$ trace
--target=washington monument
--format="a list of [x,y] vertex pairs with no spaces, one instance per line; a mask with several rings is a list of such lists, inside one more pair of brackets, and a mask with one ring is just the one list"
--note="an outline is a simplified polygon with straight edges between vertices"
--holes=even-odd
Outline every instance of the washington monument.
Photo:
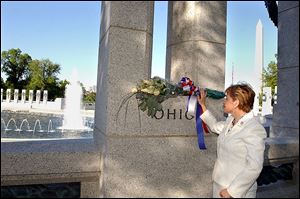
[[257,23],[256,28],[256,35],[255,54],[255,60],[254,73],[254,77],[253,88],[256,94],[253,110],[254,114],[257,115],[259,111],[259,93],[261,93],[262,84],[262,80],[263,60],[263,27],[260,19]]

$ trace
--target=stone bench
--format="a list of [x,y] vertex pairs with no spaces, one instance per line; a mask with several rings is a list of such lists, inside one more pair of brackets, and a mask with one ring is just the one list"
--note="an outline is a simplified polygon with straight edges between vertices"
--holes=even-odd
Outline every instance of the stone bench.
[[293,167],[292,176],[292,180],[279,180],[273,183],[265,185],[259,186],[257,193],[257,198],[299,198],[299,141],[297,138],[285,137],[278,137],[274,138],[267,138],[266,141],[265,157],[264,166],[272,166],[277,167],[285,164],[292,163]]

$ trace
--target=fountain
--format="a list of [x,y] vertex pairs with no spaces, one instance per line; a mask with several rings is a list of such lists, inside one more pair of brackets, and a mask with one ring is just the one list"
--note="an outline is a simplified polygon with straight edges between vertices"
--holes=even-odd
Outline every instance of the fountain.
[[[1,138],[2,136],[2,131],[5,135],[6,134],[6,130],[7,128],[5,122],[3,118],[1,118]],[[2,126],[2,124],[3,124],[3,125]]]
[[2,123],[4,128],[5,129],[6,129],[6,125],[4,120],[5,119],[1,118],[1,130],[2,128]]
[[53,133],[56,131],[54,130],[53,130],[52,126],[52,122],[50,118],[48,125],[48,131],[46,132],[50,133],[48,132]]
[[[70,84],[66,86],[65,97],[65,106],[63,110],[63,117],[52,116],[44,120],[43,117],[36,119],[33,113],[26,115],[26,120],[19,116],[19,113],[13,112],[1,112],[1,138],[28,138],[28,136],[31,138],[51,138],[58,137],[56,138],[67,137],[73,138],[76,137],[91,137],[91,133],[93,130],[93,122],[88,121],[87,118],[84,119],[81,113],[82,93],[82,89],[77,79],[77,72],[73,71]],[[14,119],[11,115],[15,115]],[[9,120],[6,124],[5,120]],[[28,134],[29,131],[32,134]],[[19,127],[20,121],[21,123]]]
[[78,132],[83,131],[88,131],[92,130],[92,129],[84,125],[84,121],[81,112],[82,93],[82,89],[79,83],[78,78],[78,74],[76,70],[73,70],[71,79],[70,84],[66,86],[65,95],[65,104],[63,121],[63,125],[57,129],[61,129],[63,133],[64,132],[66,131],[70,132],[74,131]]
[[[11,121],[14,122],[14,126],[16,130],[17,128],[17,127],[15,119],[11,118],[8,122],[5,129],[6,131],[13,130],[8,128]],[[4,121],[4,120],[3,119],[3,121]],[[4,122],[4,124],[5,124],[5,123]]]
[[30,127],[29,123],[27,119],[23,119],[22,121],[19,129],[15,129],[15,131],[20,132],[22,131],[22,127],[24,122],[28,123],[27,124],[27,131],[29,132],[33,131],[30,129]]
[[40,121],[38,118],[35,122],[33,130],[33,133],[35,133],[37,124],[40,126],[38,126],[39,128],[39,132],[44,132],[42,129],[40,122]]

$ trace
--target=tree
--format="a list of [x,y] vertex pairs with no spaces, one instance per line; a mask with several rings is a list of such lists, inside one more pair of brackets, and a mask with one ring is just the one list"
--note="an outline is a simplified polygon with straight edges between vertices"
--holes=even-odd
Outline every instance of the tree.
[[44,59],[40,60],[34,60],[29,64],[30,74],[30,78],[29,82],[28,89],[41,90],[48,90],[48,98],[50,99],[54,99],[61,95],[57,95],[60,88],[58,81],[57,75],[59,74],[60,69],[60,65],[52,62],[48,59]]
[[271,61],[268,65],[267,69],[263,69],[263,76],[262,74],[263,80],[263,85],[266,87],[271,87],[272,92],[272,96],[274,94],[275,90],[275,86],[277,86],[277,75],[278,71],[277,64],[277,54],[275,54],[276,62],[275,61]]
[[87,91],[84,97],[83,101],[87,103],[95,103],[96,99],[96,92],[93,92]]
[[16,88],[17,89],[23,89],[28,82],[29,72],[28,66],[31,61],[32,61],[31,57],[27,54],[22,54],[21,50],[17,48],[18,49],[11,49],[7,51],[2,51],[1,56],[1,71],[5,73],[7,77],[6,81],[7,85],[11,85],[13,87],[12,89]]
[[38,60],[33,60],[29,65],[30,74],[29,83],[27,87],[28,89],[39,90],[44,90],[45,86],[45,82],[43,78],[42,69],[40,65],[40,61]]
[[2,89],[6,90],[6,86],[4,81],[2,77],[1,78],[1,89]]
[[55,97],[56,98],[58,97],[63,98],[65,93],[66,85],[70,84],[70,82],[66,80],[62,80],[58,82],[58,86],[57,90],[58,89],[56,93],[54,94],[56,94]]
[[85,103],[95,103],[96,99],[96,92],[91,91],[87,91],[83,84],[83,83],[80,82],[80,85],[82,89],[83,101]]
[[86,89],[83,84],[84,83],[80,82],[79,83],[82,89],[82,93],[83,97],[85,96],[87,91],[86,90]]

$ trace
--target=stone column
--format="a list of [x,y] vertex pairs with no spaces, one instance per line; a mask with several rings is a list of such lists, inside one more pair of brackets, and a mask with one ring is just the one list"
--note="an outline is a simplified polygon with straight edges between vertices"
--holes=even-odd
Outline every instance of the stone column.
[[[279,146],[273,158],[273,159],[278,158],[279,160],[293,158],[293,170],[293,180],[295,184],[295,188],[299,188],[299,1],[278,1],[278,64],[277,103],[273,108],[273,115],[272,130],[269,136],[275,139]],[[284,149],[281,152],[280,148]]]
[[263,87],[263,92],[262,109],[262,116],[270,114],[272,114],[272,106],[271,104],[272,100],[271,87]]
[[[166,70],[166,79],[170,79],[173,82],[178,82],[182,76],[188,76],[199,86],[224,91],[225,81],[225,62],[226,40],[226,26],[227,4],[225,1],[221,2],[213,1],[169,1],[168,12],[168,18]],[[186,194],[178,195],[175,194],[171,197],[212,197],[212,182],[211,178],[214,161],[216,157],[216,136],[212,134],[205,136],[205,142],[207,150],[201,153],[197,145],[197,134],[195,128],[195,118],[190,123],[186,122],[178,122],[173,126],[182,128],[191,135],[195,135],[191,141],[182,138],[181,141],[185,145],[191,145],[191,148],[184,148],[186,151],[186,163],[183,167],[187,169],[186,174],[196,177],[192,180],[189,180],[191,186]],[[224,120],[222,102],[222,100],[217,100],[207,99],[207,106],[219,120]],[[187,98],[183,97],[174,101],[169,100],[170,107],[185,107]],[[179,187],[177,191],[183,193],[187,189],[183,186]],[[201,154],[193,154],[194,151],[199,151]],[[173,132],[179,131],[172,128]],[[182,132],[181,135],[188,134]],[[198,163],[198,158],[202,160]]]
[[33,90],[29,90],[29,103],[32,104],[33,100],[33,93],[34,95]]
[[292,137],[298,140],[299,138],[299,1],[279,1],[278,10],[278,80],[277,103],[273,110],[273,133],[269,136],[278,137]]
[[10,102],[11,98],[11,89],[7,89],[6,94],[6,102]]
[[39,104],[40,102],[40,98],[41,100],[40,96],[41,98],[41,92],[42,91],[38,90],[36,92],[36,103]]
[[[101,176],[103,178],[105,186],[105,192],[101,191],[104,197],[126,197],[134,195],[136,191],[135,188],[145,191],[146,187],[139,188],[140,184],[136,181],[138,173],[131,177],[130,174],[135,166],[131,168],[126,167],[127,163],[134,164],[133,156],[136,157],[138,149],[134,145],[136,138],[128,139],[133,132],[138,132],[138,116],[137,112],[129,112],[128,123],[129,129],[116,125],[116,114],[121,101],[131,90],[135,86],[138,79],[150,78],[151,72],[152,46],[153,20],[154,2],[140,1],[103,1],[101,8],[101,19],[99,57],[97,84],[97,98],[95,108],[95,123],[94,138],[101,150],[105,150],[105,168]],[[137,106],[135,100],[132,101],[135,102],[128,106],[129,110],[137,110]],[[134,147],[134,153],[126,152],[127,147]],[[102,148],[103,142],[107,143],[107,150]],[[123,138],[127,138],[126,139],[120,143]],[[126,157],[124,160],[121,156]],[[122,120],[124,111],[122,114]]]
[[17,103],[18,101],[18,97],[19,91],[20,90],[16,89],[14,91],[14,102]]
[[22,103],[25,103],[26,99],[26,90],[24,89],[22,89],[22,93],[21,98]]
[[273,97],[273,103],[274,101],[273,106],[277,104],[277,86],[275,86]]
[[48,92],[49,91],[45,90],[43,92],[43,104],[46,104],[48,99]]
[[[169,1],[168,14],[168,30],[166,68],[166,78],[172,80],[170,81],[178,82],[182,76],[188,76],[199,86],[224,91],[225,81],[225,61],[226,39],[226,18],[227,6],[226,1],[221,2],[213,1],[188,1],[184,2],[180,1]],[[208,106],[219,119],[223,119],[222,104],[220,100],[209,100]]]

